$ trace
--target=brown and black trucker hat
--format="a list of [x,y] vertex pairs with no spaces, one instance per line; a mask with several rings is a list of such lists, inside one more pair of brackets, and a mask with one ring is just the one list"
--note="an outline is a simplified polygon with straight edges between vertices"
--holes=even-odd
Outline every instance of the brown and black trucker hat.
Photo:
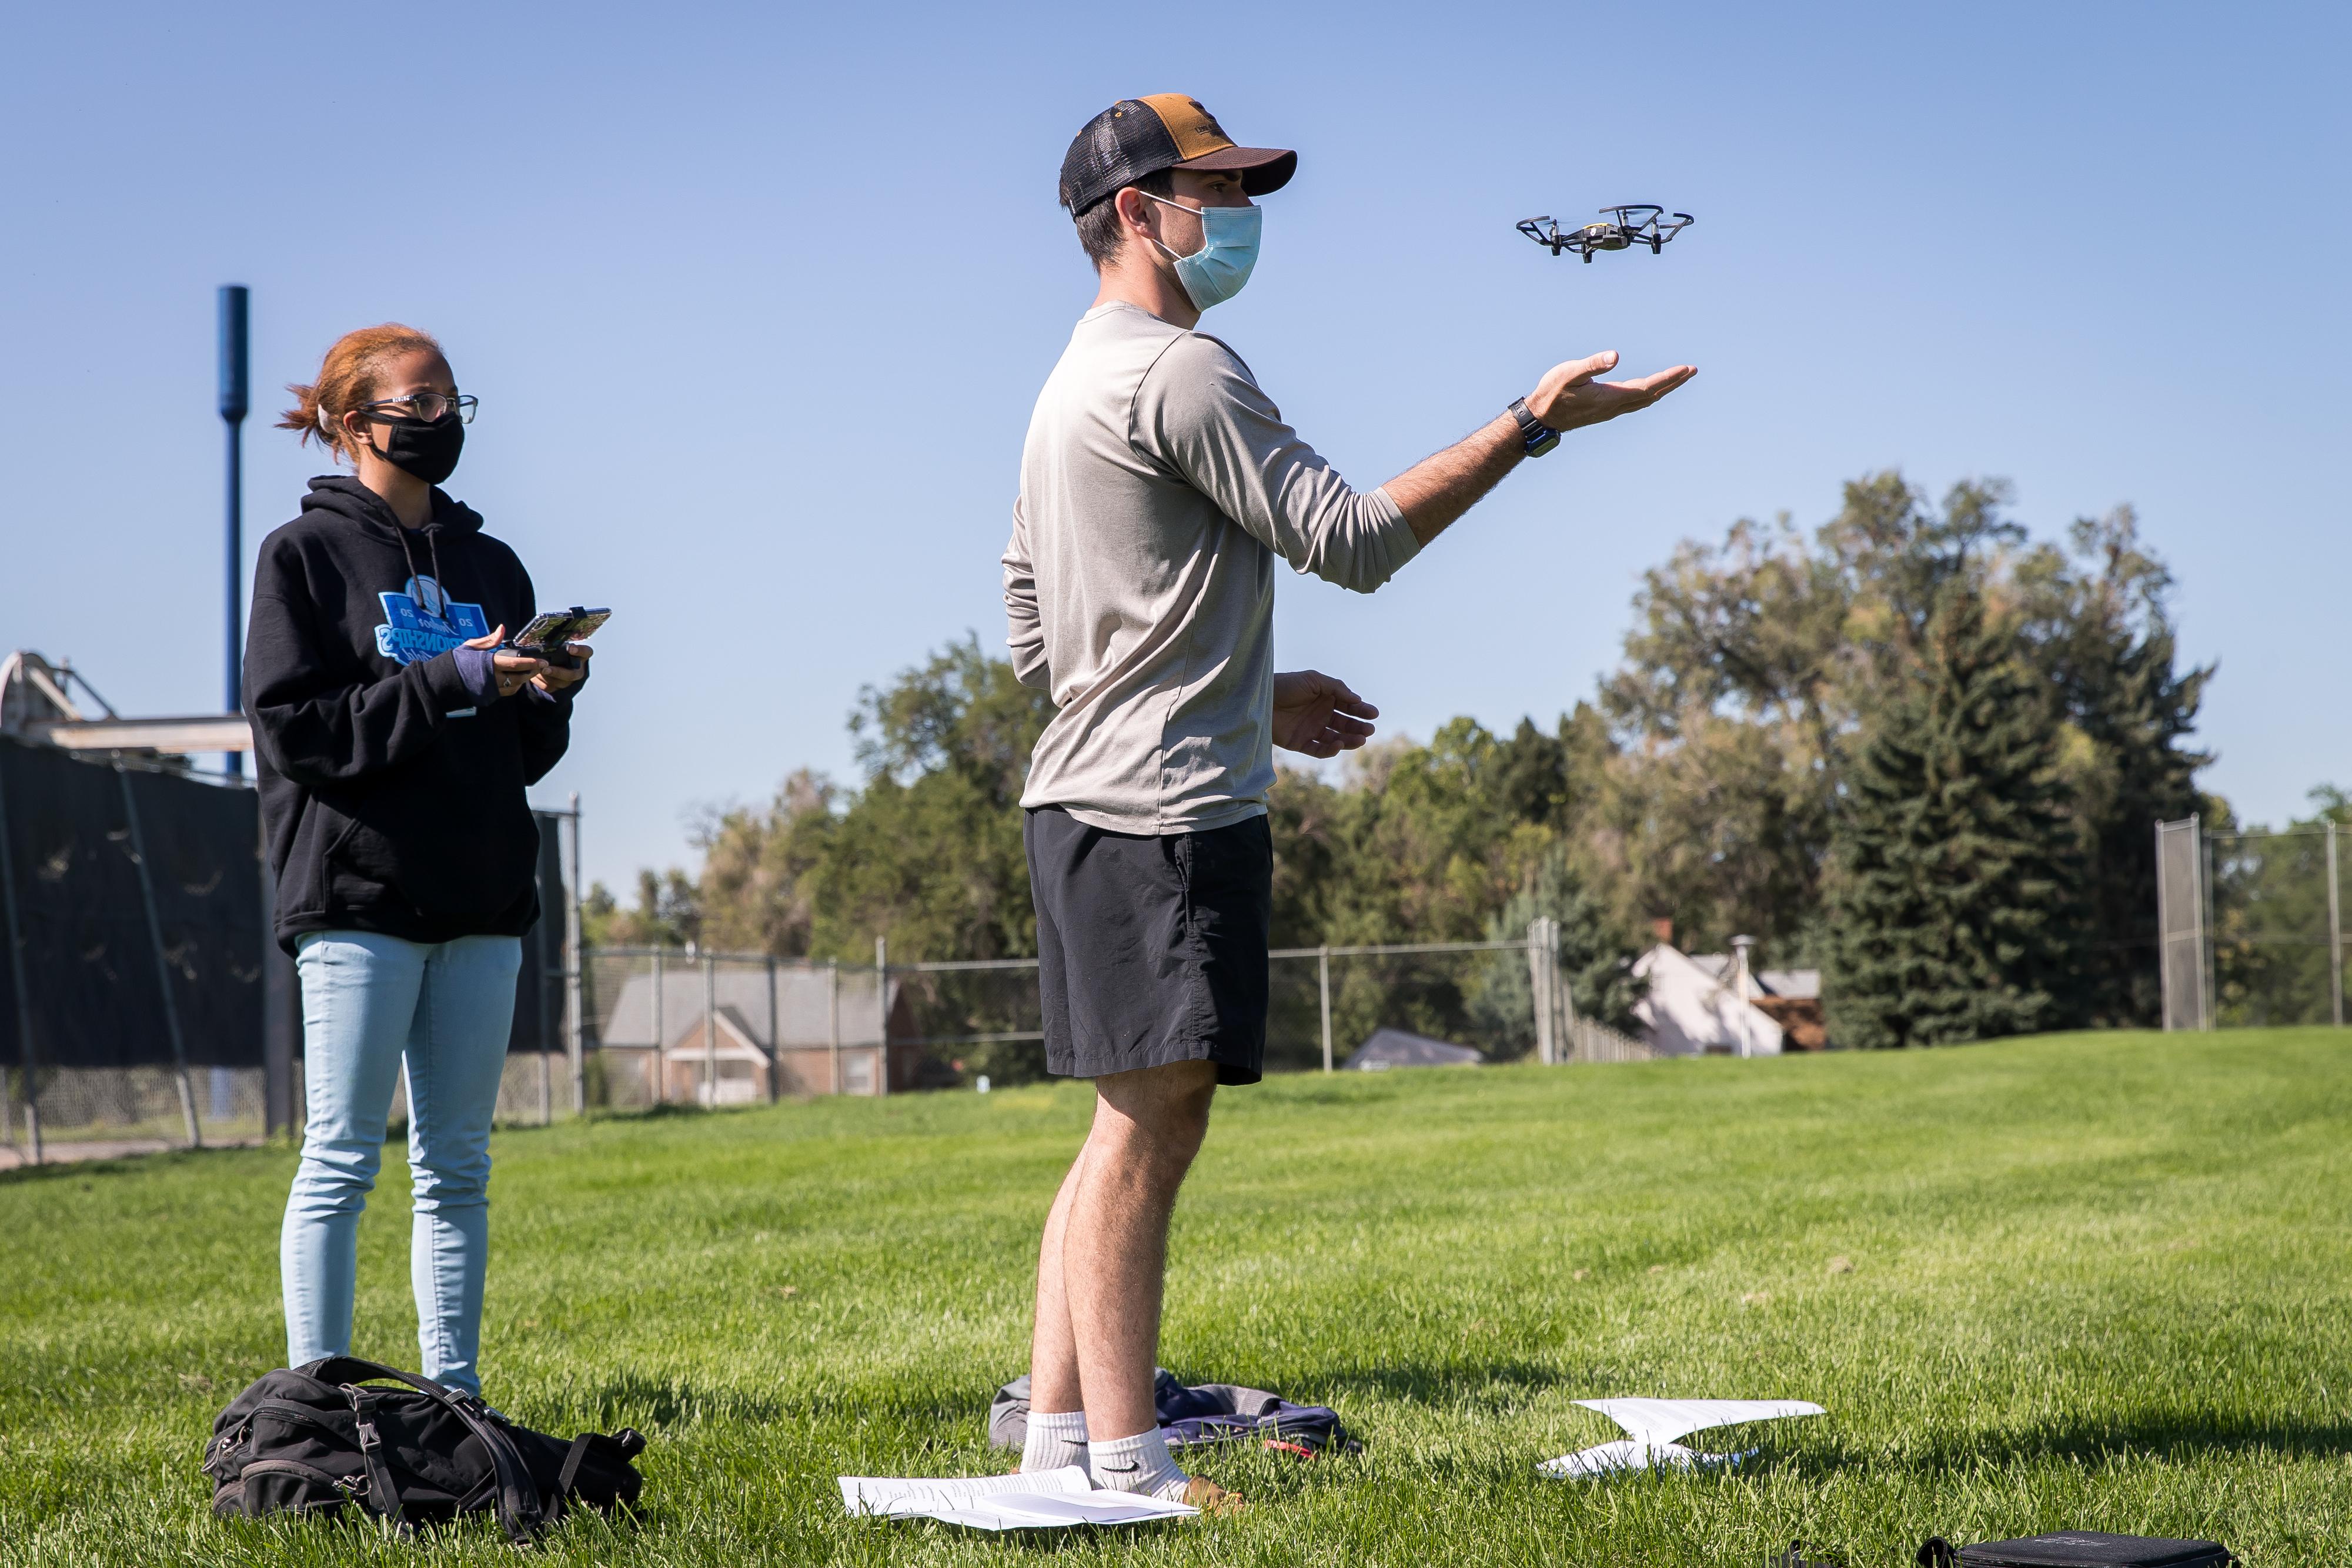
[[1098,201],[1148,175],[1171,168],[1244,172],[1244,193],[1255,197],[1277,190],[1289,181],[1297,166],[1296,152],[1236,146],[1198,100],[1183,94],[1169,93],[1120,100],[1095,117],[1071,143],[1061,171],[1058,200],[1076,217]]

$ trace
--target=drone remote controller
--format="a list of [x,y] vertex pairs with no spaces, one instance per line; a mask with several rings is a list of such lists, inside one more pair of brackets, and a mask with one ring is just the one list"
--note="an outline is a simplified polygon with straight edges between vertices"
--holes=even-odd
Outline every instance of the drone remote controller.
[[568,653],[568,644],[587,639],[608,620],[612,611],[572,606],[566,611],[538,614],[505,644],[505,651],[527,654],[565,670],[578,667],[579,661]]

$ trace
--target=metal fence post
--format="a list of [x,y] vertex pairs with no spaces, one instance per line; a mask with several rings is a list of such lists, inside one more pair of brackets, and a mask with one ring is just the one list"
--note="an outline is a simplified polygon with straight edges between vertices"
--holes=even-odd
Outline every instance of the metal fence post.
[[663,961],[663,949],[656,945],[651,957],[652,987],[653,1051],[651,1058],[653,1098],[656,1104],[667,1103],[665,1006],[666,988]]
[[2343,965],[2342,941],[2339,911],[2337,845],[2336,825],[2331,818],[2326,826],[2327,904],[2329,932],[2331,1003],[2334,1026],[2341,1028],[2344,1022],[2342,976]]
[[555,974],[547,969],[545,950],[547,916],[542,909],[540,921],[529,937],[525,958],[531,970],[539,1124],[543,1127],[552,1124],[551,1068],[549,1060],[551,1043],[548,1000],[548,982]]
[[781,1047],[778,988],[779,982],[777,959],[771,954],[766,956],[769,1009],[767,1046],[768,1061],[766,1103],[774,1104],[779,1097],[781,1065]]
[[2163,1027],[2166,1032],[2173,1030],[2176,1009],[2173,1003],[2172,927],[2169,916],[2168,878],[2166,862],[2166,823],[2158,817],[2154,827],[2157,873],[2157,894],[2158,929],[2158,949],[2160,1009]]
[[2195,864],[2196,937],[2200,970],[2200,1028],[2210,1032],[2217,1028],[2217,1009],[2215,995],[2215,960],[2210,939],[2211,919],[2210,871],[2201,827],[2201,813],[2193,813],[2189,819],[2192,852]]
[[1556,1032],[1557,1005],[1553,995],[1556,978],[1552,946],[1555,924],[1549,917],[1538,916],[1528,925],[1527,940],[1538,1061],[1548,1066],[1558,1061]]
[[706,949],[702,956],[703,999],[703,1025],[705,1053],[706,1101],[710,1108],[716,1109],[719,1102],[719,1082],[718,1030],[715,1003],[715,960]]
[[165,1021],[174,1063],[175,1076],[189,1148],[201,1148],[201,1134],[176,1001],[173,992],[149,861],[144,850],[143,836],[128,769],[117,756],[114,766],[121,789],[131,841],[131,852],[138,872]]
[[877,1097],[887,1097],[889,1092],[889,1072],[890,1067],[888,974],[887,936],[877,936],[876,942],[876,957],[878,1029],[878,1064]]
[[1334,1071],[1334,1057],[1329,976],[1329,946],[1327,941],[1318,948],[1318,977],[1322,1070],[1327,1073]]
[[574,790],[570,793],[572,884],[566,921],[566,944],[568,954],[566,993],[567,1018],[566,1046],[571,1073],[573,1113],[577,1118],[585,1114],[584,1040],[586,1026],[586,962],[583,906],[580,795]]
[[830,1075],[830,1092],[836,1097],[843,1092],[841,1054],[839,959],[827,960],[828,1028]]
[[44,1159],[31,1007],[13,862],[13,849],[6,807],[5,759],[0,759],[0,910],[5,910],[5,936],[7,942],[15,1003],[19,1062],[23,1075],[27,1139],[32,1162],[38,1166]]

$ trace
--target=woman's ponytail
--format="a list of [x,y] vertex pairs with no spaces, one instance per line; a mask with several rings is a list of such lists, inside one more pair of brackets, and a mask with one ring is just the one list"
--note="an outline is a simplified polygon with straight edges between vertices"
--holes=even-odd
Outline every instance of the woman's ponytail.
[[315,438],[339,456],[349,456],[341,416],[374,399],[383,363],[400,355],[421,350],[440,355],[440,346],[429,334],[394,322],[348,332],[329,350],[314,383],[289,383],[287,390],[297,397],[296,406],[283,412],[277,427],[298,432],[303,443]]

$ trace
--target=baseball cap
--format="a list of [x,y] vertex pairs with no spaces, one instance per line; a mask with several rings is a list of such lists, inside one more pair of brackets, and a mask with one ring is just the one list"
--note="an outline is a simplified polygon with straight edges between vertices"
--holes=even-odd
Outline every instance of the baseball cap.
[[1297,166],[1296,152],[1237,146],[1200,102],[1185,94],[1169,93],[1119,100],[1089,121],[1069,146],[1060,175],[1059,201],[1075,217],[1106,196],[1152,173],[1173,168],[1244,172],[1244,192],[1254,197],[1276,191],[1289,181]]

